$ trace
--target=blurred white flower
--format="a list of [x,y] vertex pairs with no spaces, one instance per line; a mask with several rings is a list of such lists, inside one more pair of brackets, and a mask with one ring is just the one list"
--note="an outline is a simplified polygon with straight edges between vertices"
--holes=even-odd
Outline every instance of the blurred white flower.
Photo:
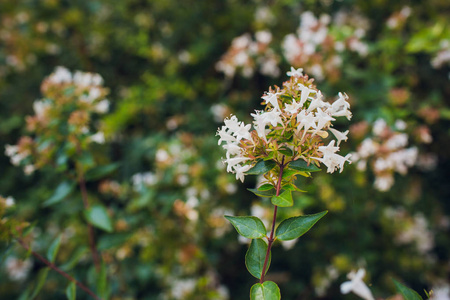
[[365,275],[365,269],[359,269],[356,273],[353,271],[348,274],[347,277],[351,281],[347,281],[341,284],[340,288],[342,294],[346,294],[350,292],[352,292],[357,295],[363,299],[368,300],[375,300],[371,292],[367,286],[364,282],[363,279]]

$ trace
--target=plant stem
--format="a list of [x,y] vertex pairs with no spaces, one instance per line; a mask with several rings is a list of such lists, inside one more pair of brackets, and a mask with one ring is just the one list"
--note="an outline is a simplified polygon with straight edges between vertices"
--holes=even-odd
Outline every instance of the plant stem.
[[[275,204],[274,209],[274,211],[272,225],[271,231],[270,235],[268,239],[268,246],[266,254],[262,272],[260,280],[261,285],[264,281],[264,279],[266,271],[272,245],[274,241],[274,233],[276,220],[277,212],[278,207]],[[280,166],[279,164],[280,169],[276,190],[276,196],[279,196],[281,188],[282,177],[284,168],[285,166],[284,161],[285,157],[283,155],[282,160]]]
[[95,293],[83,284],[65,272],[60,269],[55,265],[49,261],[47,260],[39,254],[32,250],[30,248],[22,239],[18,238],[17,239],[17,240],[21,246],[25,248],[28,252],[29,250],[33,256],[40,260],[49,267],[70,281],[73,282],[93,298],[97,300],[102,300]]
[[[89,222],[87,223],[88,227],[88,236],[89,240],[90,250],[92,254],[94,263],[97,273],[100,271],[100,260],[97,249],[96,250],[95,239],[94,230],[92,225]],[[89,207],[88,197],[87,193],[86,184],[82,171],[80,171],[79,178],[79,184],[82,196],[83,204],[85,209],[88,209]]]
[[[93,259],[95,267],[97,274],[100,270],[100,258],[98,252],[96,248],[95,241],[94,229],[92,225],[87,221],[88,231],[88,236],[90,249]],[[82,196],[83,205],[85,210],[89,209],[89,204],[87,191],[86,184],[83,171],[81,167],[77,168],[78,174],[78,181],[80,188]],[[78,142],[77,147],[77,152],[80,156],[82,151],[81,146]]]

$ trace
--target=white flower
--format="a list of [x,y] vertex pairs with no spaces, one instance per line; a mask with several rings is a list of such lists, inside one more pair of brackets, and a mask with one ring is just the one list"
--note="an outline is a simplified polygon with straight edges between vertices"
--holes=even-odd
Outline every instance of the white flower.
[[49,77],[49,81],[56,84],[65,83],[71,83],[72,81],[72,75],[70,71],[66,68],[61,66],[58,66],[55,70]]
[[246,172],[253,166],[249,165],[242,166],[240,165],[235,165],[234,168],[234,170],[236,174],[236,179],[238,179],[242,181],[240,182],[244,182],[245,171]]
[[435,287],[433,287],[432,290],[431,299],[434,300],[450,300],[450,286],[449,284],[446,284]]
[[339,145],[342,140],[347,141],[348,138],[347,135],[349,132],[349,130],[345,131],[346,132],[341,132],[333,128],[329,128],[329,129],[333,134],[336,137],[337,141],[337,145]]
[[367,286],[362,280],[365,275],[365,270],[363,269],[359,269],[356,274],[354,271],[350,272],[347,276],[350,281],[347,281],[341,284],[340,288],[342,294],[346,294],[350,292],[352,292],[357,295],[363,299],[368,300],[375,300],[371,292]]
[[265,99],[265,103],[268,104],[270,103],[276,110],[280,111],[280,108],[278,102],[278,94],[280,93],[275,93],[267,92],[266,95],[265,95],[261,97],[264,101]]
[[335,153],[335,152],[339,151],[339,147],[334,147],[335,140],[333,140],[326,146],[319,146],[317,150],[323,153],[323,157],[321,158],[311,157],[321,162],[328,167],[327,172],[328,173],[333,173],[338,167],[340,170],[340,172],[342,172],[344,163],[347,161],[351,163],[349,159],[351,155],[352,154],[348,154],[344,157]]
[[311,89],[307,87],[302,84],[298,84],[299,88],[301,92],[300,104],[302,105],[306,102],[309,97],[309,96],[311,93],[315,94],[317,90]]
[[374,122],[373,127],[373,134],[377,136],[379,136],[387,129],[387,125],[385,121],[382,119],[378,119]]
[[290,71],[287,72],[286,75],[292,77],[298,77],[303,76],[303,68],[300,68],[296,69],[293,67],[291,67]]
[[24,173],[27,175],[31,175],[36,169],[34,165],[33,164],[29,164],[30,165],[26,165],[24,168]]
[[392,186],[394,182],[394,179],[392,175],[390,174],[386,174],[388,175],[378,176],[377,176],[375,181],[374,184],[375,188],[379,190],[380,191],[384,191],[382,192],[389,190]]
[[304,110],[302,110],[297,116],[297,122],[299,122],[297,129],[299,131],[303,129],[306,134],[307,129],[308,130],[311,128],[316,128],[316,119],[313,112],[309,113],[308,113]]
[[5,155],[9,157],[11,157],[17,154],[18,150],[18,146],[16,145],[11,145],[7,144],[6,146],[5,144]]
[[102,114],[108,112],[110,104],[109,100],[105,99],[103,100],[102,100],[96,104],[94,109],[97,113]]
[[46,111],[50,108],[50,104],[46,102],[40,100],[36,100],[33,104],[33,108],[36,116],[39,118],[45,117],[44,116]]
[[281,112],[276,110],[272,110],[267,112],[256,111],[256,113],[251,115],[254,119],[254,126],[257,132],[260,137],[265,139],[266,135],[265,128],[267,124],[272,124],[270,125],[275,126],[278,124],[282,124],[282,120],[280,116]]
[[98,132],[96,133],[90,137],[90,140],[93,142],[100,144],[104,144],[105,142],[105,137],[103,132]]
[[15,200],[12,196],[8,196],[5,200],[6,200],[5,203],[6,207],[11,207],[15,204]]

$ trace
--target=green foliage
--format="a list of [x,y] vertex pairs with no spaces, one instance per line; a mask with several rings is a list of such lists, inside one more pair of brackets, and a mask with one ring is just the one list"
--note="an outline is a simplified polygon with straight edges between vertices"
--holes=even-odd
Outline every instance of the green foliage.
[[75,184],[70,182],[71,181],[65,181],[61,183],[60,183],[56,189],[53,195],[43,203],[43,206],[50,206],[60,202],[70,195],[73,191],[75,187]]
[[293,205],[294,204],[292,196],[292,191],[290,190],[285,190],[278,196],[274,195],[271,199],[272,204],[277,206],[284,207],[289,207]]
[[278,287],[274,282],[270,281],[266,281],[263,283],[258,283],[253,285],[250,291],[250,299],[253,300],[277,300],[281,299],[281,296],[280,291]]
[[276,230],[276,234],[275,235],[278,240],[285,241],[292,240],[297,238],[301,236],[311,229],[315,224],[319,220],[325,215],[326,215],[328,211],[325,211],[320,213],[309,215],[294,217],[285,220],[280,223]]
[[105,207],[100,205],[93,205],[93,206],[89,208],[84,211],[84,215],[87,221],[93,225],[108,232],[112,232],[113,230],[112,220],[111,220]]
[[393,279],[393,281],[395,285],[398,292],[403,296],[405,300],[421,300],[423,299],[418,293],[402,284],[397,281]]
[[71,282],[67,287],[65,292],[68,300],[76,300],[76,286],[75,282]]
[[58,236],[51,244],[47,251],[47,257],[50,262],[54,263],[60,246],[61,240],[61,236]]
[[248,175],[259,175],[264,174],[268,172],[274,168],[277,165],[275,161],[271,160],[261,160],[254,166],[249,170],[245,173]]
[[249,216],[239,217],[225,216],[226,219],[228,219],[238,232],[238,233],[247,238],[252,239],[259,239],[265,237],[267,231],[264,225],[260,219],[256,217]]
[[305,161],[301,159],[300,159],[298,160],[297,160],[289,162],[288,167],[291,169],[304,172],[316,172],[322,170],[312,163],[309,164]]
[[[248,270],[252,275],[258,279],[260,279],[262,275],[265,258],[267,252],[268,246],[266,242],[260,239],[253,239],[247,252],[245,258],[245,264]],[[268,263],[265,272],[266,274],[270,266],[271,258],[271,253],[269,253]]]

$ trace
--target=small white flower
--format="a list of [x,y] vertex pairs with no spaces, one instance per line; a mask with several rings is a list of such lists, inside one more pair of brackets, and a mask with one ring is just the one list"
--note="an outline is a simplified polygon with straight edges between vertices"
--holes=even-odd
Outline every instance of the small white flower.
[[329,129],[337,139],[337,145],[339,145],[341,141],[347,141],[348,138],[347,135],[349,132],[349,130],[345,131],[346,132],[341,132],[333,128],[329,128]]
[[104,144],[105,142],[105,137],[103,132],[98,132],[96,133],[90,137],[90,140],[93,142],[100,144]]
[[97,113],[102,114],[108,112],[110,104],[109,100],[105,99],[103,100],[102,100],[96,104],[94,109]]
[[371,292],[365,283],[364,284],[363,278],[365,275],[365,270],[363,269],[359,269],[356,274],[354,271],[350,272],[347,276],[350,281],[347,281],[341,284],[340,288],[342,294],[346,294],[350,292],[352,292],[357,295],[363,299],[368,300],[375,300]]
[[303,68],[300,68],[296,69],[293,67],[291,67],[290,71],[287,72],[286,75],[292,77],[298,77],[303,76]]
[[264,101],[265,99],[265,103],[268,104],[270,103],[276,110],[280,111],[280,108],[278,102],[278,94],[280,93],[275,93],[267,92],[266,95],[265,95],[261,97]]
[[11,207],[15,205],[15,200],[12,196],[8,196],[5,200],[6,200],[5,203],[6,207]]
[[34,165],[33,164],[29,164],[30,165],[26,165],[24,168],[24,173],[27,175],[31,175],[36,169]]

